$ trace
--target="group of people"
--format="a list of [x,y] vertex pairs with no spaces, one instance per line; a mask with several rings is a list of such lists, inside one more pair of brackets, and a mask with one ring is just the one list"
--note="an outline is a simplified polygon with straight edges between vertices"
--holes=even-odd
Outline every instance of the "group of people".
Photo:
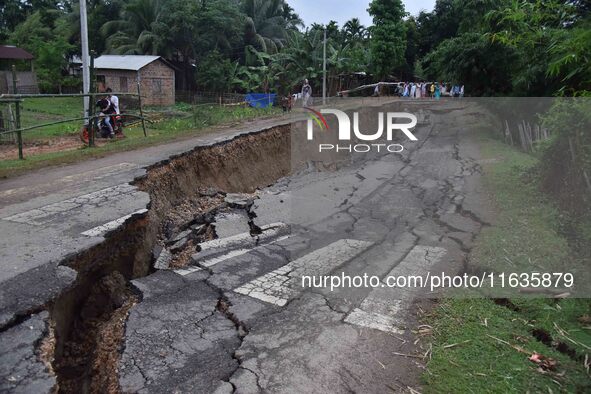
[[455,85],[437,82],[405,82],[400,84],[399,85],[399,93],[402,97],[417,98],[435,98],[437,99],[442,96],[459,97],[464,97],[464,85],[454,84]]
[[[385,86],[395,86],[394,90],[394,94],[402,97],[415,98],[433,98],[438,99],[442,96],[447,96],[461,98],[465,95],[464,85],[443,83],[441,82],[401,82],[396,84],[390,83],[376,83],[373,96],[380,96],[386,93],[381,90]],[[289,112],[296,101],[301,99],[303,108],[312,105],[312,88],[307,78],[302,82],[302,92],[282,98],[281,102],[284,112]],[[344,92],[340,92],[339,96],[345,97]]]

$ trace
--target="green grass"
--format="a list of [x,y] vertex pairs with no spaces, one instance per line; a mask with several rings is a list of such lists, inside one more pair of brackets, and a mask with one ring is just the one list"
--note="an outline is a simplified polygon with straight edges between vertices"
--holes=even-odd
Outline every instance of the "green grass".
[[[147,124],[147,137],[144,137],[142,128],[138,125],[126,128],[125,133],[127,138],[107,143],[100,147],[90,148],[83,147],[74,150],[28,155],[25,149],[25,160],[0,160],[0,177],[7,177],[17,175],[25,171],[52,165],[72,163],[90,158],[102,157],[111,153],[131,150],[167,142],[180,138],[184,138],[196,135],[200,133],[213,132],[214,127],[234,124],[249,120],[279,116],[282,112],[278,108],[261,109],[238,107],[232,107],[206,106],[192,107],[185,104],[179,104],[175,107],[159,110],[174,115],[151,124]],[[67,126],[58,125],[24,133],[26,140],[46,139],[68,134],[78,134],[81,122]],[[34,107],[29,104],[32,109],[27,112],[27,121],[31,124],[39,124],[40,117],[62,117],[52,105],[41,99],[35,99]],[[70,113],[65,116],[73,115],[74,101],[60,98],[60,106],[69,108]],[[153,117],[155,108],[148,108],[147,118]]]
[[[511,299],[514,308],[498,305],[492,300],[484,298],[461,299],[451,298],[441,301],[426,321],[433,327],[433,356],[427,366],[428,372],[424,374],[425,391],[431,393],[536,392],[591,392],[591,379],[583,365],[584,354],[591,354],[591,324],[579,321],[580,316],[591,315],[591,303],[589,299]],[[496,225],[484,229],[477,238],[470,259],[472,269],[518,272],[545,271],[555,272],[561,263],[565,271],[574,269],[582,263],[577,253],[569,248],[569,243],[558,231],[562,215],[539,190],[535,174],[536,158],[518,151],[483,134],[480,143],[484,159],[495,159],[484,166],[483,179],[497,207]],[[559,361],[556,373],[541,374],[525,354],[489,336],[495,337],[531,352],[535,351]],[[535,329],[542,330],[550,336],[554,343],[546,344],[536,339],[533,334]],[[558,343],[564,343],[574,353],[572,357],[557,350]],[[580,274],[589,274],[588,263]],[[460,344],[446,349],[449,344]]]
[[[434,329],[433,357],[427,366],[428,372],[424,374],[425,393],[494,393],[517,392],[522,393],[555,392],[590,392],[591,382],[583,366],[583,361],[576,361],[536,340],[531,333],[532,326],[538,326],[541,320],[548,322],[562,313],[545,308],[556,308],[544,300],[528,301],[528,314],[515,312],[488,299],[447,299],[438,306],[429,320]],[[538,372],[535,364],[528,360],[528,356],[493,338],[489,335],[532,352],[536,351],[558,361],[557,374],[544,374]],[[569,300],[559,303],[575,313],[565,313],[564,319],[571,319],[589,308],[584,306],[585,302],[577,300]],[[449,348],[443,347],[452,344],[460,344]]]
[[[76,97],[61,97],[59,98],[37,98],[25,99],[21,106],[21,123],[22,127],[28,127],[73,118],[78,118],[83,116],[83,102],[82,98]],[[66,123],[48,126],[38,129],[34,129],[23,133],[23,137],[24,141],[31,141],[39,139],[78,133],[83,122],[81,121],[75,121]]]

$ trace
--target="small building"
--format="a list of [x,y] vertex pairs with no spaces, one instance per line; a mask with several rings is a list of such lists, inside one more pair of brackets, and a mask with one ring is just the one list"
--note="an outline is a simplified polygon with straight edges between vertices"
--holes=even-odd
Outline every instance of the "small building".
[[140,85],[143,105],[168,106],[175,104],[175,69],[169,62],[159,56],[135,55],[102,55],[94,60],[95,73],[99,91],[103,91],[109,87],[115,92],[122,92],[137,93],[136,81],[140,80]]
[[32,94],[39,93],[39,90],[36,75],[34,71],[33,64],[34,56],[25,50],[11,45],[0,45],[0,94],[13,93],[13,88],[12,65],[17,65],[17,89],[19,93],[28,93]]

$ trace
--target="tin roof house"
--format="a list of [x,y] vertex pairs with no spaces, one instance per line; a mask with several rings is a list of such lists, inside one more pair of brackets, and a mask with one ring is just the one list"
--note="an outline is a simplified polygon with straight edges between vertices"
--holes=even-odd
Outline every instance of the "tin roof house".
[[175,70],[173,66],[160,56],[135,55],[102,55],[94,60],[94,67],[99,91],[103,91],[109,87],[115,92],[123,92],[136,93],[138,80],[140,84],[143,105],[170,106],[175,104]]

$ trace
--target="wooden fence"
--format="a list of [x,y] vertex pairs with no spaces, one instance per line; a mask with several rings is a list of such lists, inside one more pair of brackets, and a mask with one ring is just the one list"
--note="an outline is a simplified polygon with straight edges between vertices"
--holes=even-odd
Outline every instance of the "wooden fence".
[[533,124],[528,121],[523,120],[515,123],[511,123],[507,120],[504,121],[504,139],[507,144],[520,146],[523,151],[528,152],[534,151],[536,143],[546,140],[551,136],[548,129],[542,127],[538,124]]

